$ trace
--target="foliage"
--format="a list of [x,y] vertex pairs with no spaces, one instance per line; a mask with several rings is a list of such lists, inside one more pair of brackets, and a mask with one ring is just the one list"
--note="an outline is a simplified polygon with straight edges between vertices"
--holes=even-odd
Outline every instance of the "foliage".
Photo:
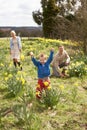
[[80,8],[79,9],[76,14],[77,20],[78,29],[80,28],[79,32],[78,30],[79,39],[79,40],[83,41],[83,49],[85,54],[87,55],[87,36],[86,38],[87,34],[87,25],[86,27],[87,23],[87,10],[86,12],[87,8],[87,1],[85,0],[80,0],[81,4]]
[[36,114],[34,113],[33,112],[32,107],[32,103],[29,102],[29,100],[27,100],[27,95],[23,95],[23,96],[19,98],[19,104],[15,104],[13,107],[13,111],[14,115],[17,119],[19,123],[22,123],[22,127],[26,130],[33,130],[35,128],[37,130],[39,129],[39,124],[37,127],[37,123],[40,122],[40,121]]
[[61,92],[56,89],[50,88],[52,89],[43,91],[41,101],[42,105],[43,103],[48,109],[48,107],[52,108],[57,105],[59,101],[61,96]]
[[86,70],[84,62],[75,62],[77,63],[73,63],[70,65],[68,73],[69,73],[70,77],[74,76],[79,77],[81,77],[87,73],[87,70]]
[[[39,9],[39,11],[33,11],[33,16],[34,20],[37,24],[41,25],[41,22],[43,27],[44,36],[48,38],[53,38],[53,32],[56,27],[58,24],[59,23],[55,24],[56,23],[56,19],[60,19],[60,17],[58,16],[64,17],[70,21],[74,18],[74,14],[76,10],[75,6],[77,3],[77,1],[75,0],[68,1],[68,0],[66,2],[63,0],[62,1],[58,0],[47,0],[49,1],[45,0],[41,0],[42,13]],[[72,13],[73,11],[73,15]]]
[[32,12],[33,18],[38,25],[41,25],[42,21],[42,15],[40,11],[38,10],[39,11]]
[[[59,39],[59,40],[48,39],[42,38],[33,38],[29,39],[27,38],[23,38],[22,41],[23,49],[21,57],[23,69],[21,72],[19,67],[15,69],[15,68],[12,62],[11,61],[9,53],[9,46],[8,48],[9,43],[8,39],[4,38],[5,39],[0,39],[0,53],[1,51],[0,60],[0,130],[8,130],[6,129],[13,130],[58,130],[56,129],[63,130],[82,130],[86,129],[87,119],[87,92],[86,94],[87,88],[87,75],[83,74],[82,70],[80,70],[82,74],[81,78],[76,77],[76,75],[66,78],[56,78],[54,77],[50,78],[52,88],[49,88],[49,90],[43,91],[42,98],[41,100],[37,102],[35,95],[36,91],[37,77],[37,71],[33,64],[29,55],[30,51],[33,51],[36,57],[38,58],[39,54],[42,52],[46,53],[48,57],[49,55],[51,47],[55,49],[54,50],[55,54],[58,50],[58,46],[60,45],[64,45],[71,58],[71,62],[70,65],[71,67],[74,62],[74,67],[77,66],[77,62],[80,66],[84,65],[85,72],[87,70],[86,57],[87,56],[84,56],[82,51],[82,47],[79,43],[70,41],[70,40],[63,41]],[[9,94],[11,91],[10,97],[9,99]],[[13,97],[14,93],[16,95]],[[50,65],[50,69],[52,69],[51,67]]]
[[16,96],[21,93],[24,89],[25,82],[26,82],[24,78],[22,73],[20,72],[22,71],[18,71],[16,75],[16,73],[11,74],[13,73],[8,74],[6,71],[5,76],[5,82],[7,85],[8,93],[14,96]]

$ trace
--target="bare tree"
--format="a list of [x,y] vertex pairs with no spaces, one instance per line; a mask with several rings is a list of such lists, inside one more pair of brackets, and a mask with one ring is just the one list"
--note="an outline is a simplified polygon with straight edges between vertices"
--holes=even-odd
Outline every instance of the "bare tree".
[[81,0],[81,6],[77,13],[76,14],[77,19],[79,28],[79,35],[80,37],[79,36],[80,40],[84,41],[83,42],[83,45],[84,53],[87,54],[87,0]]

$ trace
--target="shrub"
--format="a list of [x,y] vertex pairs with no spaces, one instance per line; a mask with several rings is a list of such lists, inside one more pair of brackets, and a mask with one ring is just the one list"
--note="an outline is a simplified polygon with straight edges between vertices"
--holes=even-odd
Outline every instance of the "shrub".
[[52,108],[57,105],[60,99],[61,92],[57,89],[51,88],[52,89],[43,91],[42,96],[41,102],[43,105],[44,103],[47,108],[50,107]]
[[68,73],[71,78],[73,76],[80,77],[86,74],[85,64],[82,62],[75,62],[77,63],[72,63],[70,67],[69,68]]
[[[19,73],[16,74],[15,72],[14,74],[9,74],[7,73],[7,75],[5,76],[5,82],[7,84],[7,89],[8,89],[9,94],[11,94],[12,96],[16,96],[22,93],[21,92],[22,92],[26,83],[25,79],[24,79],[24,76],[23,76],[22,72],[20,72],[18,71]],[[20,74],[19,74],[20,73]]]

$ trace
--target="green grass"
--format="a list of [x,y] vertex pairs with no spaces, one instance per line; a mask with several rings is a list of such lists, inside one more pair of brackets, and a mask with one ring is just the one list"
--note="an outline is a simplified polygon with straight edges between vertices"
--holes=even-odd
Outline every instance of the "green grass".
[[[72,75],[68,78],[51,78],[51,83],[52,89],[55,89],[58,94],[59,98],[58,103],[52,103],[52,101],[55,101],[57,96],[53,97],[53,94],[51,90],[51,98],[52,98],[56,98],[50,101],[50,105],[48,102],[50,98],[48,94],[48,101],[44,102],[45,98],[42,102],[38,102],[35,97],[35,90],[37,82],[37,72],[36,68],[33,64],[29,55],[29,51],[33,51],[36,58],[38,58],[38,56],[40,52],[44,52],[49,56],[50,49],[54,47],[55,53],[56,53],[60,44],[64,45],[69,54],[71,58],[71,64],[73,63],[75,64],[77,60],[80,66],[80,62],[84,62],[84,68],[86,73],[87,71],[87,61],[85,60],[87,57],[83,54],[82,49],[79,43],[68,41],[55,40],[39,38],[31,39],[22,39],[22,43],[23,47],[22,54],[24,55],[24,59],[22,62],[23,70],[24,71],[20,72],[18,67],[15,71],[15,69],[10,58],[9,51],[9,39],[3,38],[4,39],[0,39],[0,130],[86,130],[87,128],[87,74],[83,73],[83,68],[80,67],[81,70],[77,71],[82,74],[81,76],[77,77],[74,70],[73,71],[73,75]],[[16,78],[13,82],[13,78],[15,77]],[[17,91],[14,90],[14,85]],[[55,104],[51,107],[49,107],[53,104]],[[52,69],[51,67],[51,71],[52,73]],[[14,94],[13,92],[15,92],[15,96]]]

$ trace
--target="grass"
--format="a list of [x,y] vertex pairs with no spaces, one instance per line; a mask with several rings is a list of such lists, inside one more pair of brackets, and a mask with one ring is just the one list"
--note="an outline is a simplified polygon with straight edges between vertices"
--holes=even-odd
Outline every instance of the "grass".
[[[35,91],[37,80],[37,72],[36,68],[31,61],[29,54],[30,51],[33,51],[36,58],[38,58],[38,56],[40,52],[44,52],[48,55],[51,48],[54,48],[55,52],[56,53],[60,44],[64,45],[69,54],[71,58],[71,63],[75,63],[75,60],[79,62],[83,61],[85,65],[85,72],[87,69],[87,63],[85,59],[86,56],[83,54],[82,49],[78,43],[69,41],[54,40],[41,38],[29,39],[22,39],[22,43],[23,47],[22,54],[25,56],[22,60],[23,71],[21,72],[20,72],[18,67],[16,71],[15,69],[10,58],[9,51],[9,39],[3,38],[4,39],[0,39],[0,53],[1,51],[0,60],[0,92],[0,130],[8,130],[6,129],[13,130],[86,130],[87,128],[87,74],[84,74],[82,68],[81,70],[83,75],[78,77],[74,75],[68,78],[51,78],[51,83],[52,89],[58,90],[57,91],[59,98],[58,103],[56,103],[51,107],[43,102],[38,102],[35,97]],[[13,90],[14,92],[13,85],[14,87],[16,82],[17,86],[15,88],[19,90],[13,95]],[[12,79],[15,75],[17,79],[14,83]],[[10,79],[10,83],[8,82]],[[50,100],[52,101],[56,100],[54,99],[55,100]],[[21,86],[21,88],[18,87]],[[11,74],[10,76],[8,75]]]

